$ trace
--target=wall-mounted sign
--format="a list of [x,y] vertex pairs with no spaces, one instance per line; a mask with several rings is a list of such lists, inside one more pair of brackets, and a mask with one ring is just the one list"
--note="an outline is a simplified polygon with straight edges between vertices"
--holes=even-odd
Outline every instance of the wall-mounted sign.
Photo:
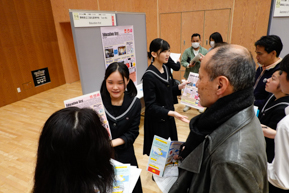
[[75,27],[86,27],[105,26],[116,26],[116,18],[115,14],[107,13],[97,13],[89,12],[85,13],[79,12],[72,12],[74,24]]
[[35,87],[51,82],[48,70],[48,68],[42,68],[44,69],[39,69],[31,72],[32,74],[33,79],[35,86]]
[[289,15],[289,0],[276,0],[275,4],[274,17],[288,17]]

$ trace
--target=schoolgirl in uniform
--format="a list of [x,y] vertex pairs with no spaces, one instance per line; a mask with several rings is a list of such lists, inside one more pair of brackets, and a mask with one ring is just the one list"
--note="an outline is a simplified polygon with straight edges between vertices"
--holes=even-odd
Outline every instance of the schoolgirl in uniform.
[[170,71],[167,66],[163,64],[168,62],[170,53],[170,48],[169,43],[162,39],[158,38],[152,41],[150,45],[150,50],[148,54],[148,58],[153,58],[151,65],[147,69],[143,76],[143,88],[145,104],[144,138],[144,145],[143,154],[149,155],[154,135],[157,135],[166,139],[170,137],[172,141],[173,140],[178,140],[176,126],[174,118],[177,118],[185,122],[190,123],[186,116],[184,116],[174,111],[174,99],[176,96],[181,94],[181,89],[183,89],[187,83],[187,81],[179,85],[175,84]]
[[[136,97],[137,90],[133,82],[129,78],[129,71],[126,65],[122,63],[115,62],[110,64],[106,70],[104,79],[101,86],[101,94],[110,128],[112,136],[112,145],[115,151],[115,159],[120,162],[125,163],[130,163],[131,165],[138,166],[137,161],[135,155],[133,144],[135,140],[139,134],[139,130],[141,107],[140,100]],[[139,178],[138,181],[134,189],[133,193],[138,193],[142,192],[141,182]]]

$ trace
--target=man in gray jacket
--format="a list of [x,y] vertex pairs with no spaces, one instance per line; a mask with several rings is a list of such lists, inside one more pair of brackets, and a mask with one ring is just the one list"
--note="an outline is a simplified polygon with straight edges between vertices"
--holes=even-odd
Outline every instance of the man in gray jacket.
[[251,54],[246,48],[236,45],[224,45],[213,49],[203,58],[199,73],[199,80],[197,84],[201,105],[207,108],[205,112],[193,118],[190,122],[190,133],[180,153],[179,158],[183,160],[179,166],[179,177],[169,192],[174,193],[180,193],[184,192],[195,193],[203,193],[210,192],[227,193],[231,192],[262,193],[268,192],[267,172],[266,163],[265,143],[260,123],[254,113],[253,106],[254,99],[253,90],[255,71],[255,64]]

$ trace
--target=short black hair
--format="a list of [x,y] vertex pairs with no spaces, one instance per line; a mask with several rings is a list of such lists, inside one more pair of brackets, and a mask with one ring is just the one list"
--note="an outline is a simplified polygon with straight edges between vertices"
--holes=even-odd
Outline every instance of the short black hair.
[[215,43],[223,43],[223,39],[220,33],[219,32],[215,32],[211,34],[209,38],[210,39],[208,40],[213,39]]
[[289,82],[289,54],[287,54],[280,63],[280,69],[282,72],[286,72],[287,74],[286,78]]
[[193,33],[195,34],[192,34],[191,39],[194,37],[200,36],[199,37],[201,40],[201,35],[197,33]]
[[279,56],[282,50],[283,46],[282,42],[279,36],[275,35],[270,35],[266,36],[262,36],[259,40],[255,42],[255,46],[260,46],[264,47],[265,51],[268,53],[270,53],[275,50],[276,52],[276,57],[280,57]]

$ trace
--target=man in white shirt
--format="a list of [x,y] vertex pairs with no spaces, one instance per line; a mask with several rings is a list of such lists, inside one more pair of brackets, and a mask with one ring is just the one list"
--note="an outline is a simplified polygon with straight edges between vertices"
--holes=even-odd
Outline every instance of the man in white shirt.
[[[278,123],[276,131],[272,129],[267,129],[263,128],[264,136],[271,138],[275,138],[275,157],[271,164],[269,162],[267,167],[268,173],[268,179],[270,183],[279,188],[284,189],[289,189],[289,106],[285,110],[286,116]],[[280,63],[280,69],[283,71],[279,78],[280,82],[280,87],[283,93],[289,94],[289,55],[288,53]]]

